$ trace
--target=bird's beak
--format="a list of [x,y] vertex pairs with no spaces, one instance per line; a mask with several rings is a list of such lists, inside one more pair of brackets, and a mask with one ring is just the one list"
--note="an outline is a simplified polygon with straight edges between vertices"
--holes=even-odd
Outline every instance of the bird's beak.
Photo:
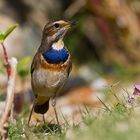
[[74,21],[68,21],[67,23],[66,21],[65,28],[66,29],[68,29],[75,25],[77,23]]
[[76,25],[76,21],[70,21],[70,23],[71,27]]

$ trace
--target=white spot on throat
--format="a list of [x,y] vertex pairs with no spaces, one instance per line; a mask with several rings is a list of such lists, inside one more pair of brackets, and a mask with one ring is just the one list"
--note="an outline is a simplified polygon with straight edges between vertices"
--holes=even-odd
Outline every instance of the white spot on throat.
[[55,43],[52,44],[52,48],[55,50],[59,50],[58,51],[64,48],[64,43],[62,39],[59,40]]

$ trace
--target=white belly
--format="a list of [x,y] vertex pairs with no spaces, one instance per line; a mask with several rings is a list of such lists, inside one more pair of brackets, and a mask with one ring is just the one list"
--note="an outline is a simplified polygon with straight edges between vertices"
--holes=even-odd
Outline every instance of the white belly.
[[59,93],[60,90],[66,81],[68,76],[67,73],[68,72],[62,72],[64,73],[60,72],[54,71],[53,72],[48,70],[40,69],[41,70],[37,70],[33,72],[32,79],[32,84],[33,92],[38,95],[40,96],[51,97]]

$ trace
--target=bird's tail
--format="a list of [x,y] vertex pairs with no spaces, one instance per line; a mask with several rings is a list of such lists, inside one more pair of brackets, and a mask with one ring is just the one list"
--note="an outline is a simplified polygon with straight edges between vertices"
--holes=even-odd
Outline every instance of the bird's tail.
[[49,98],[48,100],[44,102],[44,103],[40,105],[41,104],[36,103],[34,107],[34,112],[38,113],[43,114],[47,112],[49,108]]

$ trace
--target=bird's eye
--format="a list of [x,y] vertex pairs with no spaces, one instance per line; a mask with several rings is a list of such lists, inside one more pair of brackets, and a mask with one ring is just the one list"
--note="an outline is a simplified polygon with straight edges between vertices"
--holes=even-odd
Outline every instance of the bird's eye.
[[57,28],[59,28],[60,25],[57,23],[56,23],[53,25]]

